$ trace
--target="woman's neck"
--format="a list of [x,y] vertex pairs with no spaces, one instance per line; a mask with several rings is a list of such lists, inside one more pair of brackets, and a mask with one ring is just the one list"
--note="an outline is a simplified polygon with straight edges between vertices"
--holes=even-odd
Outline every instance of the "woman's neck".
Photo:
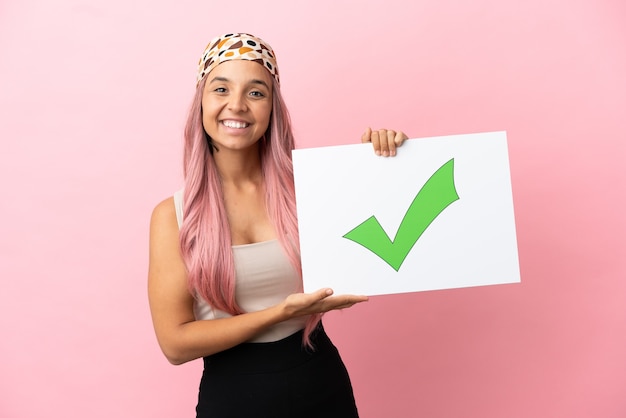
[[257,184],[262,183],[262,172],[261,161],[258,149],[251,149],[249,150],[242,150],[232,151],[230,150],[214,151],[213,155],[217,169],[224,184],[240,185],[253,182]]

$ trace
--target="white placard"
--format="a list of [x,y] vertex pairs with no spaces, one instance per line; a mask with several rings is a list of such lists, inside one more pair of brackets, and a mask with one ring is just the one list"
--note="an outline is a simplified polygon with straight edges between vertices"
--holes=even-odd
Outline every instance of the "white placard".
[[506,132],[492,132],[406,140],[394,158],[376,156],[370,143],[293,150],[293,159],[304,285],[305,293],[329,286],[338,294],[377,295],[520,282],[520,277]]

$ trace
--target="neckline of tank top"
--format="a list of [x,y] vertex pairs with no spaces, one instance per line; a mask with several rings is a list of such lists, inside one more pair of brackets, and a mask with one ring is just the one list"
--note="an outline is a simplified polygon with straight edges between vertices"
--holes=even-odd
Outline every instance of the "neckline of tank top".
[[233,249],[239,249],[248,248],[256,246],[260,246],[264,245],[271,244],[278,242],[277,238],[269,240],[256,242],[252,243],[244,244],[231,245]]

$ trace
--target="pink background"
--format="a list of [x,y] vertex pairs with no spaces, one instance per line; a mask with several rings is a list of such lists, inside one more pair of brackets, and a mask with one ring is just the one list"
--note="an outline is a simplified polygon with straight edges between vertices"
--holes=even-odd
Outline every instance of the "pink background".
[[209,38],[226,31],[249,31],[263,37],[277,49],[285,92],[301,147],[357,142],[365,126],[400,128],[413,137],[501,130],[508,132],[522,280],[520,284],[375,297],[367,305],[326,316],[327,327],[349,367],[363,418],[396,417],[626,417],[626,223],[625,219],[626,3],[620,0],[437,1],[369,0],[235,2],[134,0],[3,0],[0,4],[0,189],[3,195],[0,211],[0,417],[193,417],[201,362],[172,367],[159,352],[151,326],[146,295],[148,221],[152,207],[181,186],[181,129],[192,93],[197,59]]

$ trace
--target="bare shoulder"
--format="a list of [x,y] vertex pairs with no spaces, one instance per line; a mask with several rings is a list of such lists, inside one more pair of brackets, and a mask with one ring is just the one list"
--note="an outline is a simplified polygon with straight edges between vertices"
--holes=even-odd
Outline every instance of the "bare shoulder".
[[157,204],[152,213],[151,220],[151,224],[152,226],[164,224],[171,224],[172,221],[176,221],[176,211],[173,197],[169,197],[162,201]]
[[151,266],[155,265],[159,265],[163,262],[170,264],[172,263],[179,264],[178,260],[174,260],[180,258],[179,247],[179,231],[174,202],[172,196],[157,204],[152,213],[150,224],[150,244]]
[[155,297],[163,291],[171,295],[175,292],[181,294],[186,293],[186,269],[180,251],[178,226],[173,198],[170,197],[161,202],[154,208],[151,219],[149,245],[149,267],[148,271],[149,287],[151,291],[151,298],[158,301]]

